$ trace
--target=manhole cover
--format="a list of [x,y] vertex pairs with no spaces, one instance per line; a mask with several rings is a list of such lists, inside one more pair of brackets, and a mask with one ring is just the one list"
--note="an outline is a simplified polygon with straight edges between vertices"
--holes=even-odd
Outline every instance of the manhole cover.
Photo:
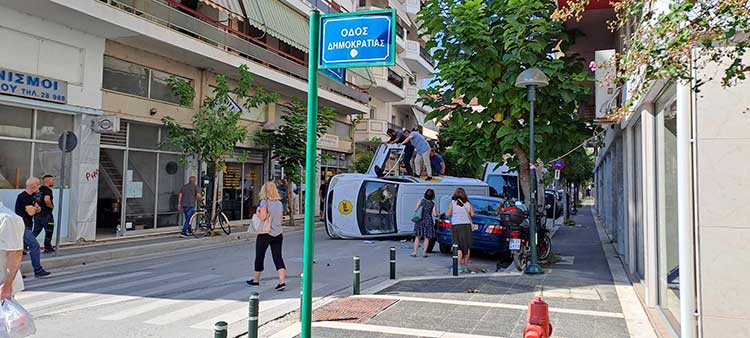
[[313,311],[313,321],[341,321],[359,323],[363,323],[386,309],[399,300],[381,299],[355,298],[346,298],[326,305]]

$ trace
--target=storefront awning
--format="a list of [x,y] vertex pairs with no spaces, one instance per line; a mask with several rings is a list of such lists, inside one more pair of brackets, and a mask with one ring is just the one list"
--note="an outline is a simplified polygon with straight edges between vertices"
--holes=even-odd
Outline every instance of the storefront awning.
[[246,19],[239,1],[241,0],[199,0],[207,5],[227,13],[231,16],[241,20]]
[[251,24],[263,30],[270,35],[303,51],[308,53],[309,37],[309,19],[278,0],[242,0],[244,5],[247,18]]

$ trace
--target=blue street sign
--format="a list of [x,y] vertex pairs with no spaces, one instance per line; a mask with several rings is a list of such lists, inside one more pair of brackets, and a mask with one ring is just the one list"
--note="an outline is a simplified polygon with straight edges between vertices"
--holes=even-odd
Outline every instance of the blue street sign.
[[564,160],[562,159],[556,159],[558,160],[554,160],[551,164],[554,169],[560,171],[558,170],[562,170],[565,166],[566,165]]
[[393,9],[387,10],[368,11],[360,12],[326,14],[321,16],[321,29],[319,69],[388,66],[395,65],[396,56],[395,47],[396,17]]
[[346,69],[342,68],[335,68],[331,69],[322,69],[321,72],[325,75],[334,80],[340,83],[345,84],[346,80]]

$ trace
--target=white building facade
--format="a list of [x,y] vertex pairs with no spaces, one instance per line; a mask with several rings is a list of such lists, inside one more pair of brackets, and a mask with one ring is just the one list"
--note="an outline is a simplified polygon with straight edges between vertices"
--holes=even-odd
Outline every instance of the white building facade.
[[[211,169],[192,159],[187,166],[179,164],[180,151],[163,147],[169,137],[160,120],[168,115],[189,129],[191,116],[199,109],[203,97],[213,89],[215,74],[226,74],[233,86],[240,65],[247,65],[257,84],[281,95],[279,102],[243,113],[242,123],[253,136],[256,131],[276,127],[292,98],[306,98],[310,2],[294,0],[51,0],[22,1],[0,0],[0,43],[8,47],[0,55],[0,191],[4,205],[11,205],[28,176],[59,175],[61,158],[56,139],[63,131],[70,130],[78,136],[78,146],[68,158],[62,236],[67,241],[90,241],[109,237],[176,231],[183,220],[176,203],[179,190],[190,175],[212,177]],[[337,110],[336,121],[319,142],[319,152],[331,155],[319,170],[339,172],[348,171],[354,151],[356,116],[367,116],[378,101],[375,70],[350,70],[343,80],[328,76],[319,76],[319,105]],[[258,202],[258,189],[265,181],[283,177],[283,173],[263,148],[254,144],[252,138],[236,147],[250,156],[231,160],[220,178],[224,187],[220,194],[226,214],[234,221],[250,219]],[[197,96],[192,104],[181,105],[166,81],[172,76],[191,82]],[[365,7],[357,1],[315,1],[323,13],[356,11]],[[119,123],[119,132],[100,134],[93,132],[91,123],[104,116],[113,116]],[[31,85],[51,87],[27,92],[2,79],[5,74],[31,79]],[[397,12],[401,21],[413,25],[404,5],[398,2]],[[299,200],[304,194],[303,187],[292,195],[297,214],[303,213]],[[406,51],[403,26],[398,49]],[[412,72],[399,60],[405,80]]]

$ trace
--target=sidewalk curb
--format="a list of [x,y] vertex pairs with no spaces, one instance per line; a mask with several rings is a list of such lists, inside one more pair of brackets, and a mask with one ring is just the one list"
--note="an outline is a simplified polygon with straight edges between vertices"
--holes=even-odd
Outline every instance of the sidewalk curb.
[[605,254],[615,287],[625,319],[628,330],[632,338],[657,338],[653,325],[650,321],[643,305],[638,297],[626,272],[625,267],[616,252],[613,244],[611,243],[603,225],[597,218],[593,206],[591,209],[591,215],[595,223],[602,248]]

